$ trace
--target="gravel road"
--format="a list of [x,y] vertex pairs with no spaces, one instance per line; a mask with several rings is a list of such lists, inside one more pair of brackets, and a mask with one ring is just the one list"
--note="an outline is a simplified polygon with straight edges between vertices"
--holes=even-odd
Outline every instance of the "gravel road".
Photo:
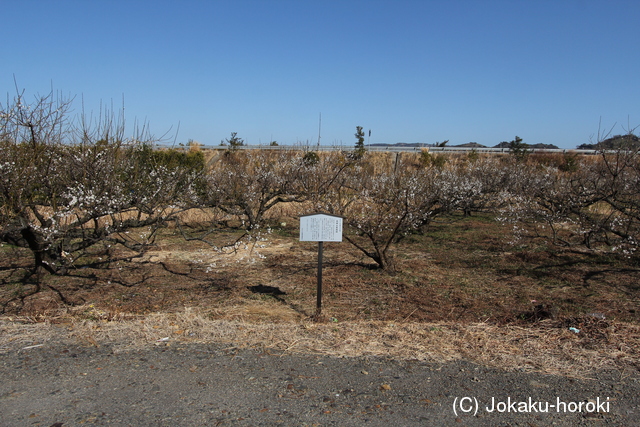
[[81,425],[156,426],[330,426],[550,426],[640,426],[640,377],[639,373],[601,372],[588,380],[491,369],[461,361],[442,364],[374,358],[337,358],[318,355],[268,354],[215,344],[161,345],[128,352],[114,352],[108,346],[92,347],[64,344],[22,348],[0,355],[0,426],[77,426]]

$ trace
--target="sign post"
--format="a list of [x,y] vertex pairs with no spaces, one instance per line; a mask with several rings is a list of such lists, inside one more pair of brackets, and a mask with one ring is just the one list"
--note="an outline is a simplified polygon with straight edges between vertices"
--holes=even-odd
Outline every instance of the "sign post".
[[343,218],[339,216],[319,213],[300,216],[300,241],[318,241],[318,259],[317,282],[316,318],[321,315],[322,307],[322,274],[323,242],[342,242],[342,236]]
[[320,316],[321,312],[322,304],[322,273],[323,265],[322,267],[323,255],[323,241],[318,241],[318,256],[317,279],[317,287],[316,310],[316,316]]

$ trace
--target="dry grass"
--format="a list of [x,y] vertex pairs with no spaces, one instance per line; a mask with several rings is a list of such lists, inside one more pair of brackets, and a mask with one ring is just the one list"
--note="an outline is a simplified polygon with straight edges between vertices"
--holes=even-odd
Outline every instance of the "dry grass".
[[[597,370],[615,369],[628,373],[638,370],[638,356],[640,348],[640,325],[594,320],[578,334],[550,321],[527,327],[493,325],[482,323],[465,324],[452,322],[425,323],[405,322],[314,322],[289,318],[276,308],[257,304],[229,309],[229,319],[212,319],[211,313],[189,308],[177,313],[157,313],[144,316],[123,316],[109,321],[97,318],[92,320],[66,316],[39,323],[27,318],[0,318],[0,353],[27,351],[34,347],[65,343],[109,347],[118,352],[154,345],[178,346],[190,343],[221,343],[236,348],[253,348],[281,356],[294,353],[311,353],[343,357],[375,356],[441,362],[463,359],[484,365],[511,370],[531,371],[585,378]],[[94,307],[83,307],[89,313]]]

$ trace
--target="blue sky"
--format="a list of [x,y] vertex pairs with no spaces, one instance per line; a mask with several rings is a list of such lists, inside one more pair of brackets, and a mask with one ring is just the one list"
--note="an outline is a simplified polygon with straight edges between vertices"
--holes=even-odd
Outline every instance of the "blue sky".
[[30,95],[47,93],[51,88],[75,98],[75,110],[97,110],[101,101],[121,107],[123,96],[128,122],[145,121],[158,138],[168,132],[178,143],[191,139],[214,146],[235,132],[249,144],[317,142],[319,117],[322,113],[321,144],[354,145],[357,124],[371,131],[370,143],[421,142],[432,143],[449,139],[452,146],[473,141],[489,146],[520,136],[527,143],[547,143],[570,149],[597,137],[599,122],[616,135],[640,124],[640,33],[635,25],[640,12],[640,1],[514,0],[510,1],[312,0],[214,0],[208,1],[4,0],[2,4],[0,87],[2,97],[15,95],[14,81]]

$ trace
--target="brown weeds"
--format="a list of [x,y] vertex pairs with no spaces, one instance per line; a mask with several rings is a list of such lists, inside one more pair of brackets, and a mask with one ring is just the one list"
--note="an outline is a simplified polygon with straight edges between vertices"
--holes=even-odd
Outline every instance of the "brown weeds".
[[[451,322],[426,323],[406,322],[336,322],[316,323],[306,320],[272,321],[277,315],[264,317],[266,308],[260,308],[261,313],[251,313],[257,306],[236,309],[235,320],[211,319],[211,314],[190,308],[174,314],[158,313],[119,320],[87,320],[65,317],[57,318],[55,322],[33,323],[32,319],[0,318],[0,354],[25,351],[40,345],[45,346],[63,343],[99,346],[108,346],[117,352],[141,348],[152,345],[180,346],[189,343],[218,343],[240,348],[251,348],[282,356],[295,353],[311,353],[342,357],[356,357],[369,356],[419,360],[438,363],[463,359],[480,364],[512,371],[532,371],[558,375],[585,377],[598,370],[615,369],[626,372],[639,370],[638,357],[640,346],[640,326],[621,322],[603,322],[589,330],[574,333],[561,323],[549,321],[527,327],[494,325],[483,323],[466,324]],[[256,314],[267,321],[254,321]]]

